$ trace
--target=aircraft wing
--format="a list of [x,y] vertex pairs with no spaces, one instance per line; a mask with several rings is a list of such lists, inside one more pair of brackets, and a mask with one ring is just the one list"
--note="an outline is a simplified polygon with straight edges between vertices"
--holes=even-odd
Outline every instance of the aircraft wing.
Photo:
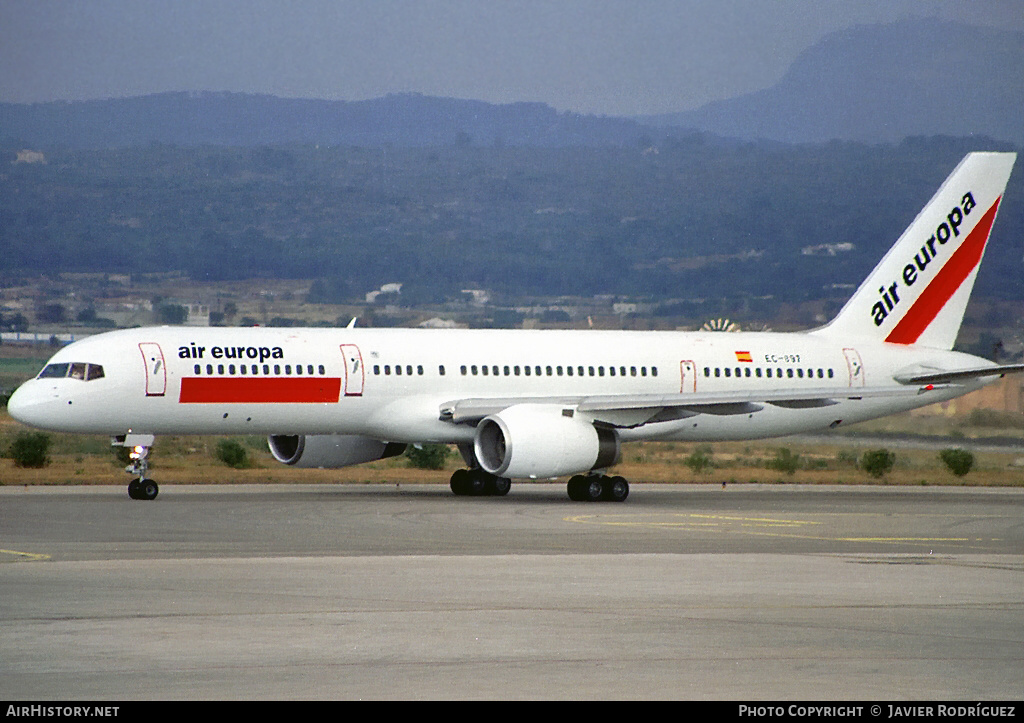
[[885,387],[840,387],[736,391],[709,393],[646,394],[517,397],[507,398],[470,398],[446,402],[440,406],[440,419],[457,423],[473,423],[517,404],[561,405],[617,426],[633,427],[650,422],[683,418],[700,414],[724,415],[747,414],[759,411],[768,405],[791,408],[810,408],[834,405],[841,401],[880,397],[916,396],[936,388]]
[[1024,364],[1010,364],[1004,365],[955,370],[937,371],[926,371],[922,368],[900,372],[893,377],[897,382],[908,385],[923,384],[939,384],[954,383],[970,379],[989,376],[1001,376],[1008,373],[1024,372]]

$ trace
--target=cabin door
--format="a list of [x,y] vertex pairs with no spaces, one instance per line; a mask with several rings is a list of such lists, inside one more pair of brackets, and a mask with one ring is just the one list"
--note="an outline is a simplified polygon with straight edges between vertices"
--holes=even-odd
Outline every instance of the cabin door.
[[694,393],[696,390],[696,367],[694,362],[689,360],[680,361],[681,371],[681,393]]
[[160,346],[156,343],[140,343],[139,347],[143,358],[146,370],[146,396],[164,396],[166,391],[167,377],[164,359]]
[[844,348],[843,352],[847,363],[849,374],[849,383],[850,387],[865,386],[865,374],[859,353],[854,348]]
[[345,396],[362,396],[365,375],[362,358],[360,351],[356,345],[345,344],[340,346],[345,362],[345,369],[344,392]]

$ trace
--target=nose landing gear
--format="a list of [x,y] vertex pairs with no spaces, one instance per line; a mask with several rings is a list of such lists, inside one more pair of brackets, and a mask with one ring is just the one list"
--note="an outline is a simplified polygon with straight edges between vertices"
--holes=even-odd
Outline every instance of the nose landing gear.
[[149,450],[156,438],[152,435],[129,434],[122,437],[114,437],[111,442],[112,446],[120,446],[129,448],[129,454],[130,464],[125,468],[126,472],[137,477],[128,484],[128,494],[131,499],[140,500],[152,500],[156,498],[159,492],[159,487],[155,481],[146,477],[148,470],[148,458]]

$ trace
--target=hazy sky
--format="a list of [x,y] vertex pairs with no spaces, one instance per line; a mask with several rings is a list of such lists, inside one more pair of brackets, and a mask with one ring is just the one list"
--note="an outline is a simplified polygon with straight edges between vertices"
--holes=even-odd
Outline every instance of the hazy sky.
[[[906,16],[924,16],[1024,30],[1024,0],[487,0],[0,0],[0,101],[21,102],[107,98],[176,90],[223,90],[300,97],[357,100],[406,91],[495,102],[542,101],[562,110],[617,115],[678,111],[773,85],[800,52],[831,32],[855,24],[889,22]],[[951,39],[936,38],[937,51]]]

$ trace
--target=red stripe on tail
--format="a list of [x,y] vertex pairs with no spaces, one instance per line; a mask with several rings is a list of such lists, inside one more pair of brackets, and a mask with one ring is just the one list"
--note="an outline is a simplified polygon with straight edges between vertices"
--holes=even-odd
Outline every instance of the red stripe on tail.
[[888,335],[885,341],[900,344],[914,344],[969,275],[980,263],[1001,198],[997,199],[995,203],[983,217],[943,266],[903,317]]

